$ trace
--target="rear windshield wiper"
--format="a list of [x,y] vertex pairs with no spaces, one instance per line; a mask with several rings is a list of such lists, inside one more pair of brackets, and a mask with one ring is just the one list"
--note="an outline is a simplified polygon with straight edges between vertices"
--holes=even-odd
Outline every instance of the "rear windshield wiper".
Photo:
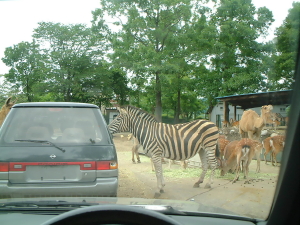
[[49,141],[47,140],[36,140],[26,139],[24,140],[16,140],[14,141],[22,142],[26,142],[41,143],[45,143],[50,145],[62,151],[63,152],[67,151],[66,150]]

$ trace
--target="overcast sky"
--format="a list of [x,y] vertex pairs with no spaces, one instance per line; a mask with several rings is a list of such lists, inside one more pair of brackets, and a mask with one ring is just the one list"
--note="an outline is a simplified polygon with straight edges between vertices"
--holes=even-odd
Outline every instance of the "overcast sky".
[[[92,20],[92,16],[91,11],[100,6],[100,0],[0,0],[0,59],[4,56],[4,51],[6,47],[9,47],[24,41],[30,42],[33,29],[37,27],[37,23],[42,21],[49,22],[59,22],[66,24],[84,23],[90,25],[90,21]],[[272,11],[275,21],[270,31],[270,35],[274,33],[275,28],[281,25],[292,5],[293,0],[286,0],[282,1],[278,0],[251,0],[258,7],[266,6],[268,8]],[[8,72],[9,68],[4,65],[1,59],[0,61],[0,75]]]

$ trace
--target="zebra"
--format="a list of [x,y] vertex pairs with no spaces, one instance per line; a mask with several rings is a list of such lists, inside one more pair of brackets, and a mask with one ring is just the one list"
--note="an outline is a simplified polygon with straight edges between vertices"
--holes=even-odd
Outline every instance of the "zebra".
[[154,164],[157,181],[157,189],[154,197],[157,198],[164,192],[163,188],[165,185],[162,168],[161,157],[173,160],[186,160],[199,153],[202,164],[202,172],[199,180],[195,183],[193,187],[199,187],[203,181],[209,165],[212,170],[210,176],[210,181],[206,184],[205,188],[211,188],[211,184],[213,183],[214,173],[217,166],[216,156],[217,142],[219,136],[219,132],[217,127],[214,123],[207,120],[197,120],[186,123],[173,125],[158,122],[148,113],[140,109],[133,106],[128,106],[120,108],[120,114],[109,124],[108,128],[112,134],[120,132],[131,132],[138,140],[142,145],[146,154],[152,158]]

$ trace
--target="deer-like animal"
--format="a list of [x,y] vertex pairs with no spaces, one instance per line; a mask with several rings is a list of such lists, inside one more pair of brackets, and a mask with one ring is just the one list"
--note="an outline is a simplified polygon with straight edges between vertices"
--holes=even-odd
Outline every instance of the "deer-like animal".
[[260,155],[263,145],[259,142],[258,141],[247,138],[242,138],[237,144],[235,148],[237,156],[236,155],[237,162],[236,171],[236,175],[233,181],[234,184],[239,178],[240,169],[240,165],[242,165],[243,170],[244,174],[244,178],[246,179],[245,183],[249,183],[248,176],[249,170],[249,166],[254,156],[256,155],[257,161],[257,167],[256,172],[260,172]]
[[230,125],[231,124],[227,121],[225,120],[223,121],[222,122],[222,127],[224,128],[225,127],[229,127]]
[[[236,148],[236,147],[239,142],[240,141],[236,140],[231,142],[225,147],[224,154],[224,159],[222,160],[221,167],[221,176],[223,176],[228,172],[235,172],[237,165],[237,152],[240,150]],[[256,172],[259,173],[260,171],[260,155],[262,148],[263,147],[261,143],[255,140],[251,140],[251,148],[252,146],[255,150],[255,155],[257,159],[257,165]]]
[[220,153],[220,160],[222,160],[224,156],[224,152],[225,148],[227,145],[228,143],[229,145],[230,141],[226,139],[227,138],[223,135],[220,135],[218,139],[218,146]]
[[236,150],[236,146],[239,141],[237,140],[233,141],[232,141],[225,146],[224,151],[224,155],[222,161],[220,171],[221,169],[221,176],[224,176],[227,172],[232,171],[230,172],[235,172],[235,171],[237,164],[236,158],[237,154]]
[[239,129],[239,121],[234,121],[231,126],[236,128]]
[[270,113],[266,119],[266,123],[274,127],[275,130],[277,130],[277,128],[280,124],[280,121],[282,116],[278,113]]
[[[285,143],[285,136],[283,135],[279,135],[275,136],[266,138],[263,142],[263,147],[264,145],[265,151],[264,156],[265,164],[267,164],[266,156],[270,151],[271,153],[271,162],[273,166],[276,166],[277,166],[277,162],[276,157],[279,152],[283,151],[283,150]],[[275,161],[275,165],[274,165],[274,161]]]
[[7,115],[14,104],[15,104],[16,100],[15,101],[11,101],[12,96],[11,98],[10,96],[5,102],[5,103],[2,107],[0,111],[0,128],[2,124]]

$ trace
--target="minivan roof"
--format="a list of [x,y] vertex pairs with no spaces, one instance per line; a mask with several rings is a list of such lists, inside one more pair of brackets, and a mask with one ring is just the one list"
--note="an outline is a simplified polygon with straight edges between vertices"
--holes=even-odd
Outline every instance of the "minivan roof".
[[27,103],[21,103],[13,105],[12,109],[13,108],[28,107],[68,107],[85,108],[99,108],[99,107],[93,104],[84,103],[66,102],[29,102]]

